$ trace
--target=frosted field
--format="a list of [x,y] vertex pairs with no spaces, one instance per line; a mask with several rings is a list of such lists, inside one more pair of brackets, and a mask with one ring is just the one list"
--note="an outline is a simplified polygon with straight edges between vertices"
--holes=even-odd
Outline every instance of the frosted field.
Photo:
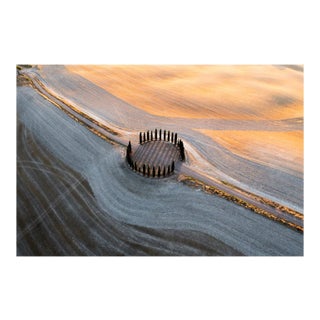
[[[17,255],[37,254],[44,255],[151,255],[303,255],[303,235],[297,232],[216,196],[206,194],[177,182],[175,177],[162,180],[145,179],[128,169],[124,161],[125,148],[118,146],[112,146],[87,130],[43,98],[31,87],[17,87],[18,144],[18,231]],[[132,137],[138,138],[136,131],[161,127],[178,132],[184,141],[189,152],[189,161],[187,165],[214,177],[228,181],[302,212],[303,202],[303,173],[296,167],[281,168],[276,162],[270,166],[244,156],[196,129],[221,130],[260,130],[273,132],[288,132],[302,130],[302,122],[296,119],[235,120],[225,119],[192,119],[152,115],[117,98],[93,83],[61,66],[48,66],[27,72],[36,72],[38,77],[53,91],[120,132],[123,142]]]

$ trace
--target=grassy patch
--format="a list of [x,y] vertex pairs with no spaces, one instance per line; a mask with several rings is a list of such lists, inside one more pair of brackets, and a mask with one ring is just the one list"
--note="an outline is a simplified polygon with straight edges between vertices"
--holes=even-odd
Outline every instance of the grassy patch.
[[20,70],[22,70],[24,68],[32,68],[32,65],[24,64],[19,64],[21,65],[17,65],[17,69]]

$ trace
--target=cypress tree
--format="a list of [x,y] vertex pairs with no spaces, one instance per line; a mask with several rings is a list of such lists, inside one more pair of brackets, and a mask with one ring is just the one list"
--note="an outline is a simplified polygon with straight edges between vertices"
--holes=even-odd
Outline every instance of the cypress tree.
[[185,159],[185,154],[183,142],[180,140],[181,141],[180,146],[180,150],[181,160],[184,161]]
[[168,131],[167,141],[171,142],[170,141],[170,131]]
[[158,170],[158,178],[160,178],[161,173],[161,169],[159,165]]
[[155,129],[155,140],[157,140],[157,129]]
[[147,132],[147,141],[149,141],[149,129]]
[[145,175],[146,171],[146,167],[144,163],[143,165],[143,175]]
[[171,165],[169,163],[167,171],[168,172],[168,176],[171,172]]
[[164,165],[163,171],[163,175],[165,178],[166,172],[166,167]]
[[131,166],[132,164],[131,152],[129,152],[129,146],[127,146],[126,154],[126,158],[129,165]]
[[131,141],[129,141],[128,148],[129,153],[133,152],[132,151]]
[[148,164],[147,169],[147,176],[150,177],[150,168]]
[[172,160],[171,168],[171,172],[174,172],[175,166],[174,160],[173,162]]
[[166,130],[164,130],[163,139],[165,142],[166,140]]
[[160,129],[159,132],[159,140],[161,140],[162,136],[161,138],[162,133],[162,129]]
[[177,142],[177,133],[175,133],[175,136],[174,141],[176,142],[174,142],[176,146]]
[[151,141],[153,141],[153,131],[151,131]]
[[173,144],[174,138],[174,133],[172,131],[171,136],[171,141]]
[[137,171],[137,164],[138,163],[134,162],[134,170]]
[[155,167],[153,165],[152,176],[155,177]]
[[141,146],[142,143],[142,133],[140,131],[139,138],[139,142]]
[[143,142],[147,141],[146,140],[146,135],[144,131],[143,136]]

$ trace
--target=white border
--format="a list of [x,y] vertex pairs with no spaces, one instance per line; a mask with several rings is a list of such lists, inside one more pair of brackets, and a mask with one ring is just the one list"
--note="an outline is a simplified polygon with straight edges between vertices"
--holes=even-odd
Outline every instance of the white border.
[[[2,69],[1,86],[4,97],[1,134],[4,151],[2,155],[3,180],[1,185],[4,202],[1,227],[1,295],[3,319],[99,319],[103,318],[120,319],[208,318],[227,319],[300,319],[308,313],[317,319],[316,294],[312,295],[312,288],[319,288],[318,230],[318,193],[310,184],[318,178],[319,156],[312,151],[319,145],[314,140],[319,121],[315,111],[320,106],[318,97],[319,53],[316,47],[319,27],[316,2],[296,1],[157,1],[89,1],[58,1],[46,3],[42,1],[13,1],[6,5],[1,22],[2,38]],[[297,258],[70,258],[15,258],[15,118],[15,67],[16,63],[93,64],[135,63],[140,64],[261,64],[279,63],[305,65],[305,216],[305,257]]]

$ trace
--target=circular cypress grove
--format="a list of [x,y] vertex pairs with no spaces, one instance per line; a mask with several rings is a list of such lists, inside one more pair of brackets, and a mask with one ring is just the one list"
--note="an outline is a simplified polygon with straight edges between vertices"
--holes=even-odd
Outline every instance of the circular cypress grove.
[[154,130],[148,130],[144,132],[139,132],[139,146],[133,150],[131,142],[129,140],[126,150],[126,160],[131,169],[147,177],[166,177],[175,172],[175,161],[180,159],[181,161],[185,161],[185,151],[183,141],[179,139],[177,134],[169,130],[164,130],[155,128]]

